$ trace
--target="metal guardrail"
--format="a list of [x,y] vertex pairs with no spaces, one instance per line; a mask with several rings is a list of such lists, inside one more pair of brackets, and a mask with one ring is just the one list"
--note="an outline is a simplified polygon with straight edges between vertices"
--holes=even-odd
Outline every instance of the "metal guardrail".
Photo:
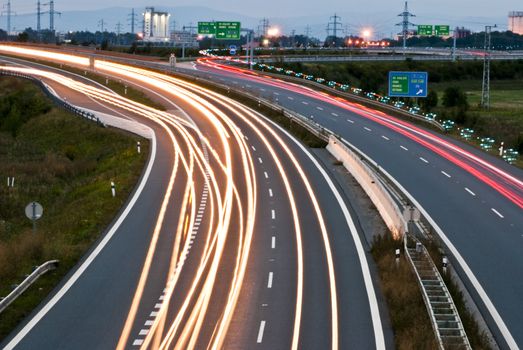
[[0,67],[0,76],[8,76],[17,77],[29,80],[35,83],[53,102],[53,103],[66,110],[87,120],[95,123],[100,126],[105,127],[105,125],[92,113],[83,110],[71,104],[52,93],[48,85],[41,80],[35,77],[28,75],[16,72],[5,70]]
[[[440,349],[454,349],[467,350],[472,349],[457,309],[443,279],[426,249],[416,238],[411,235],[404,235],[404,249],[413,269],[422,293],[423,298]],[[409,239],[415,243],[415,248],[409,248]]]
[[2,312],[24,292],[41,276],[49,271],[56,269],[58,265],[59,261],[57,260],[52,260],[44,263],[37,268],[20,284],[8,295],[0,300],[0,313]]

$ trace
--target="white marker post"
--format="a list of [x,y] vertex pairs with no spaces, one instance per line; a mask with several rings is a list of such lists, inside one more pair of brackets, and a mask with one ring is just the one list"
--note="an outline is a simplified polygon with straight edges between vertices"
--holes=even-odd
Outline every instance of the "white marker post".
[[501,145],[499,149],[499,156],[503,156],[504,148],[504,142],[501,142]]
[[124,94],[127,95],[128,87],[129,86],[125,85],[124,90]]
[[447,274],[448,260],[448,259],[445,255],[442,259],[443,271],[444,274]]
[[111,182],[111,189],[112,197],[115,197],[116,196],[115,183],[113,182]]
[[395,252],[395,260],[396,266],[399,266],[400,256],[400,249],[396,249]]
[[13,177],[7,177],[7,187],[14,187],[15,178]]
[[137,141],[137,151],[139,155],[141,152],[141,145],[140,141]]

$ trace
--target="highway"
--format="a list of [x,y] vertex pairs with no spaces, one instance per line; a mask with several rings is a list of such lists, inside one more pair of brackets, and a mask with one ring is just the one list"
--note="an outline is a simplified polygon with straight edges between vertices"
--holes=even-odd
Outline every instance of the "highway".
[[216,62],[204,60],[195,65],[183,64],[181,71],[241,89],[274,102],[305,116],[336,133],[369,156],[396,179],[418,202],[440,228],[443,240],[454,254],[453,262],[478,304],[503,349],[523,347],[523,301],[523,256],[520,251],[523,243],[523,171],[509,165],[500,159],[486,154],[463,143],[376,111],[297,85],[256,73],[249,73],[242,69],[228,67]]
[[[58,94],[77,106],[134,120],[153,129],[155,134],[150,160],[140,183],[126,207],[96,245],[53,293],[1,346],[10,349],[78,349],[119,348],[164,349],[219,348],[302,349],[333,348],[384,349],[392,346],[380,300],[381,296],[369,267],[368,247],[362,241],[362,230],[352,216],[347,200],[316,158],[289,134],[258,113],[213,92],[165,75],[109,62],[95,61],[97,71],[144,89],[148,94],[168,106],[168,111],[161,112],[117,96],[100,85],[69,73],[27,62],[21,67],[11,58],[10,70],[39,77]],[[85,59],[42,52],[30,54],[84,67],[90,63]]]

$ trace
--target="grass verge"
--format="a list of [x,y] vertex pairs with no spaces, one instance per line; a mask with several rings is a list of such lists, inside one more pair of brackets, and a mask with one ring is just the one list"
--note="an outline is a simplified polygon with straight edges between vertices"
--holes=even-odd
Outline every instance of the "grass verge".
[[[114,129],[101,127],[52,106],[43,93],[28,81],[4,76],[0,81],[0,108],[8,107],[8,115],[0,113],[0,243],[0,295],[5,296],[11,291],[12,285],[20,283],[26,274],[30,273],[34,266],[53,259],[61,260],[58,269],[44,276],[0,315],[0,340],[4,337],[41,302],[98,238],[120,209],[137,183],[147,158],[149,143],[139,137]],[[37,232],[33,235],[31,223],[24,215],[24,207],[34,199],[44,206],[44,214],[37,224]],[[38,102],[47,103],[46,108],[38,109],[26,119],[27,114],[14,113],[13,110],[24,110]],[[9,176],[15,176],[15,188],[7,188],[5,179]],[[116,182],[118,196],[113,198],[110,192],[110,181]],[[134,146],[139,139],[142,144],[142,153],[138,154]]]
[[372,245],[371,252],[379,270],[380,284],[383,293],[386,299],[394,332],[396,349],[438,349],[437,342],[430,321],[415,275],[405,254],[401,254],[399,263],[395,264],[395,249],[403,249],[402,240],[394,240],[391,234],[387,234],[376,237]]

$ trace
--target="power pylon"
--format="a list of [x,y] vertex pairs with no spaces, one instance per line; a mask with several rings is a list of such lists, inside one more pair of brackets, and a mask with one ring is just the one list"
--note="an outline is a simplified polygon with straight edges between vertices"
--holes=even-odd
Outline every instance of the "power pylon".
[[337,37],[338,29],[339,31],[342,25],[341,21],[341,17],[336,14],[333,15],[335,16],[331,16],[329,20],[332,21],[328,23],[327,28],[327,32],[329,36],[332,31],[332,36],[333,36],[335,40]]
[[37,2],[37,32],[40,32],[41,30],[41,17],[42,13],[41,8],[41,1],[39,0]]
[[137,18],[137,16],[135,12],[134,8],[133,8],[131,13],[128,16],[128,22],[130,22],[131,28],[131,33],[134,34],[135,32],[135,25],[139,24],[138,23]]
[[107,23],[108,22],[104,21],[104,19],[102,19],[98,21],[98,25],[101,29],[102,34],[105,30],[104,30]]
[[55,10],[54,4],[54,0],[52,0],[48,3],[44,3],[43,6],[49,6],[49,11],[43,12],[40,14],[49,14],[50,16],[50,28],[49,26],[50,31],[55,31],[54,22],[55,15],[57,15],[61,16],[62,13]]
[[483,80],[482,87],[482,93],[481,106],[488,110],[490,107],[490,76],[491,46],[491,31],[493,27],[496,27],[496,25],[492,26],[488,25],[485,28],[484,58]]
[[403,38],[403,46],[404,54],[407,47],[407,37],[409,33],[409,26],[413,26],[416,24],[411,23],[409,19],[411,17],[415,17],[415,15],[409,12],[408,7],[408,3],[409,2],[405,1],[404,11],[397,16],[399,16],[403,18],[402,22],[396,24],[397,26],[401,26],[403,31],[399,34],[401,34]]
[[8,0],[6,5],[4,6],[6,9],[6,11],[4,11],[0,14],[6,14],[7,18],[7,32],[9,36],[11,32],[11,17],[14,13],[11,8],[11,0]]

